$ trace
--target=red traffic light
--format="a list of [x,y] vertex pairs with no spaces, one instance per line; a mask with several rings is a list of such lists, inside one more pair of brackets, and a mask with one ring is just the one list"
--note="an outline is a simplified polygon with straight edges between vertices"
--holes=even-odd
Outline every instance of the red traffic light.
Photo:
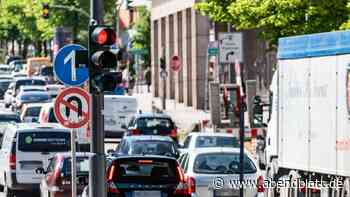
[[101,45],[112,45],[116,43],[116,35],[115,31],[109,28],[101,27],[99,27],[95,29],[92,34],[92,37],[95,42]]

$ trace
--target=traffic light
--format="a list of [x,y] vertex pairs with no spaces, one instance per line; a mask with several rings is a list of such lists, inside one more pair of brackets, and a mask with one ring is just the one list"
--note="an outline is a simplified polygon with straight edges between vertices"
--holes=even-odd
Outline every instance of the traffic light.
[[90,87],[91,93],[101,93],[107,91],[113,91],[117,83],[118,77],[116,77],[117,74],[111,71],[117,68],[117,55],[111,51],[112,46],[116,44],[116,32],[109,27],[97,25],[93,26],[92,24],[89,31],[89,57],[90,61],[89,66],[89,73],[92,87]]
[[49,17],[49,4],[47,3],[43,3],[42,6],[42,16],[44,19],[48,19]]

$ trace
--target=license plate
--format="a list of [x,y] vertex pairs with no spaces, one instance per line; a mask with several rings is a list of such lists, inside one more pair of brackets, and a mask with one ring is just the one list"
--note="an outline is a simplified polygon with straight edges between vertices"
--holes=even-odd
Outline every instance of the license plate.
[[134,197],[161,197],[161,192],[159,191],[135,191],[134,193]]

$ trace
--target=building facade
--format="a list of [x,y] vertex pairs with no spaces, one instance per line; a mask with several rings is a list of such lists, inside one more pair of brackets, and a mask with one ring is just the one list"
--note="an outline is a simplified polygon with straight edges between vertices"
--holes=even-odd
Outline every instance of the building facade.
[[[165,94],[167,99],[173,99],[188,106],[192,106],[196,109],[204,109],[207,100],[206,81],[208,59],[207,54],[207,49],[212,30],[215,32],[214,36],[216,40],[219,32],[224,32],[233,31],[233,28],[226,24],[220,24],[211,22],[207,17],[202,15],[194,9],[194,5],[198,0],[152,0],[151,19],[151,56],[153,97],[161,97]],[[243,68],[245,79],[259,80],[261,78],[272,78],[271,62],[266,62],[266,43],[262,42],[257,39],[257,30],[243,31],[243,39],[244,63]],[[179,71],[173,71],[169,69],[170,60],[173,55],[179,56],[181,60],[182,66]],[[160,74],[160,57],[165,54],[168,75],[164,81]],[[227,69],[235,65],[216,65]],[[265,81],[264,85],[259,84],[256,86],[267,86]],[[230,75],[235,74],[230,71]],[[233,81],[225,81],[229,83]]]

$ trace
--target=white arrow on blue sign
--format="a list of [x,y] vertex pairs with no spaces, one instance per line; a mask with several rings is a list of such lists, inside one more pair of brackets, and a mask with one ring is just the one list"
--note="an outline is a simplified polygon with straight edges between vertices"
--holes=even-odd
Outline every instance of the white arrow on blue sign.
[[75,44],[69,44],[60,49],[55,58],[53,66],[54,66],[54,72],[58,80],[59,80],[66,85],[73,86],[79,86],[83,84],[87,81],[89,77],[88,70],[88,66],[86,65],[84,66],[76,65],[76,60],[75,51],[80,50],[87,50],[83,46]]

